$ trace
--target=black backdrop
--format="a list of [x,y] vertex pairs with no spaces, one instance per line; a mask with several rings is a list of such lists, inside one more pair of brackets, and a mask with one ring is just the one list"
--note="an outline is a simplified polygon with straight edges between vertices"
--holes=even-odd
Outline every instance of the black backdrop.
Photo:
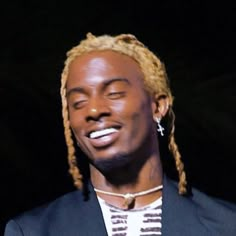
[[[0,187],[0,225],[2,230],[7,219],[21,212],[51,200],[66,192],[74,190],[67,172],[66,151],[64,140],[60,106],[59,88],[60,76],[66,51],[79,42],[89,30],[96,35],[104,34],[133,33],[161,58],[165,62],[175,98],[176,126],[176,137],[185,163],[189,181],[192,185],[209,194],[236,203],[235,179],[236,181],[235,140],[236,126],[235,122],[236,86],[235,47],[236,33],[235,12],[236,8],[233,3],[212,4],[211,1],[167,1],[111,1],[95,3],[91,1],[47,1],[12,1],[1,3],[1,23],[0,104],[1,110],[0,121]],[[174,167],[169,166],[170,176],[174,171]]]

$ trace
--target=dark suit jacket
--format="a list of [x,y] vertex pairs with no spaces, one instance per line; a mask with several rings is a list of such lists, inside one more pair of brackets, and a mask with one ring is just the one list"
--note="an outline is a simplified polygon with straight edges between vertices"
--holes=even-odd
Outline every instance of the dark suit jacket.
[[[107,235],[102,213],[94,191],[91,189],[89,200],[85,201],[80,191],[76,191],[63,196],[46,206],[38,208],[23,214],[8,222],[5,232],[5,236],[94,236],[103,236]],[[196,190],[193,190],[191,198],[178,195],[178,189],[176,183],[166,178],[164,180],[162,215],[162,236],[203,236],[207,235],[218,236],[236,236],[236,206],[232,204],[224,202],[211,198]]]

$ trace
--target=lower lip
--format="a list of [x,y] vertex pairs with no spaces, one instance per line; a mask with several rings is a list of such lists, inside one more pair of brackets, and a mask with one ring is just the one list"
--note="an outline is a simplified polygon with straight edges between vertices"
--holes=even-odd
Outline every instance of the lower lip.
[[119,134],[118,133],[120,132],[116,132],[112,133],[108,135],[106,135],[102,137],[94,139],[89,139],[89,141],[93,147],[98,148],[102,148],[110,145],[117,139]]

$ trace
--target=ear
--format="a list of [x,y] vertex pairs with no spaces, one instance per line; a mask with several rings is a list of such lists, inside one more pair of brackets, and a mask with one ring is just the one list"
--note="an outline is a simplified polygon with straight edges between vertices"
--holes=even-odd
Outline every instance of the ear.
[[160,118],[160,119],[164,117],[168,111],[169,109],[169,98],[166,96],[155,96],[153,99],[152,105],[153,119],[156,120],[156,118]]

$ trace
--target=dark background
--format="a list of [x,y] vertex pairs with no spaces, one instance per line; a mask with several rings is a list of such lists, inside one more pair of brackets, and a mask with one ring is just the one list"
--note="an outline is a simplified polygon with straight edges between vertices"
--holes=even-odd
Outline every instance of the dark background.
[[[206,1],[182,1],[167,0],[163,1],[109,1],[105,2],[99,1],[58,1],[12,1],[1,3],[1,12],[0,103],[1,111],[0,120],[0,230],[4,229],[5,221],[21,212],[52,200],[66,192],[74,190],[67,169],[66,150],[63,133],[59,92],[60,78],[66,51],[78,43],[89,31],[96,35],[104,34],[133,33],[165,62],[175,100],[176,124],[176,138],[185,163],[189,183],[208,194],[229,201],[236,203],[236,195],[235,182],[236,178],[235,141],[236,126],[235,122],[236,86],[236,48],[235,44],[236,40],[236,8],[234,3]],[[175,170],[172,165],[168,171],[171,177]]]

